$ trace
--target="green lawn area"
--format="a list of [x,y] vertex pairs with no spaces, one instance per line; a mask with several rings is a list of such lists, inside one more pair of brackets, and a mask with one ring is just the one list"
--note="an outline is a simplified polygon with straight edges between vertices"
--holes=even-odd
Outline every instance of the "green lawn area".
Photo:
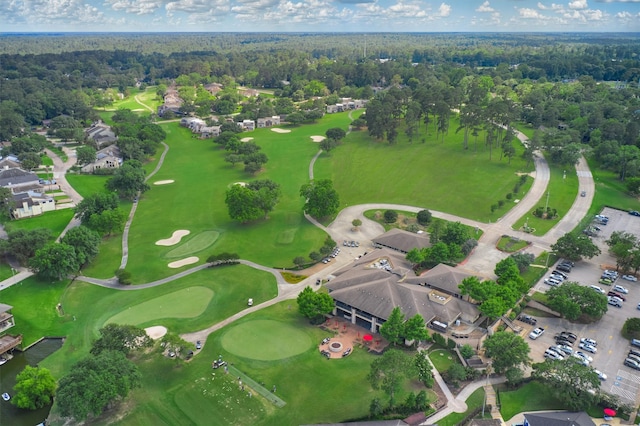
[[160,102],[157,98],[155,86],[150,86],[142,91],[140,89],[133,87],[128,88],[130,95],[124,98],[125,99],[115,101],[111,106],[107,107],[109,109],[128,109],[136,112],[142,115],[149,115],[150,111],[135,100],[136,95],[140,101],[151,108],[156,111]]
[[[94,424],[101,425],[112,424],[116,425],[149,424],[149,418],[171,425],[218,424],[292,425],[342,421],[367,416],[371,399],[376,396],[386,401],[386,396],[379,391],[373,391],[366,379],[373,356],[357,347],[347,359],[327,360],[318,353],[317,344],[327,333],[311,325],[298,315],[290,300],[252,314],[211,335],[200,353],[190,363],[177,367],[174,361],[156,355],[145,360],[141,365],[144,384],[132,394],[137,404],[120,420],[102,419]],[[263,360],[237,355],[226,350],[226,340],[235,338],[239,328],[247,345],[260,348],[270,336],[258,337],[245,335],[247,330],[264,323],[277,324],[277,330],[294,329],[303,335],[290,336],[276,333],[279,342],[286,345],[287,340],[299,343],[301,339],[310,342],[304,351],[293,354],[281,354],[278,360]],[[277,408],[256,394],[249,398],[238,390],[237,378],[225,375],[223,370],[211,370],[211,361],[220,355],[245,374],[268,389],[276,384],[278,396],[287,403],[283,408]],[[407,394],[402,393],[397,400],[403,400]]]
[[14,275],[12,271],[12,268],[6,263],[0,263],[0,281],[6,280],[7,279]]
[[477,407],[481,407],[484,402],[484,388],[479,388],[470,395],[466,402],[468,409],[463,413],[453,413],[447,416],[438,422],[438,426],[454,426],[458,424]]
[[446,349],[436,349],[429,352],[429,357],[432,363],[437,370],[441,373],[443,373],[450,367],[455,363],[458,363],[458,359],[456,355],[452,352]]
[[589,166],[593,175],[596,189],[595,190],[594,199],[590,211],[593,214],[599,213],[603,207],[608,206],[618,208],[624,210],[640,210],[640,200],[627,194],[625,184],[618,179],[617,173],[611,171],[599,169],[597,163],[592,159],[588,159]]
[[44,213],[44,214],[38,216],[5,222],[5,228],[8,233],[19,229],[28,229],[47,228],[51,230],[54,239],[58,237],[71,220],[74,214],[73,209],[63,209]]
[[[531,234],[540,236],[545,234],[562,219],[572,206],[578,194],[579,181],[574,168],[560,166],[549,163],[550,173],[550,179],[545,196],[542,197],[532,211],[522,217],[513,224],[513,229],[518,230],[527,223],[529,227],[536,230]],[[553,209],[557,209],[558,214],[557,218],[548,220],[539,218],[533,215],[533,210],[538,207],[545,207],[545,205]],[[547,193],[548,195],[548,205],[547,202]]]
[[[328,154],[322,154],[316,163],[315,175],[319,178],[331,178],[340,197],[342,206],[376,202],[407,204],[423,207],[427,209],[441,211],[484,222],[495,220],[500,216],[500,212],[491,212],[491,205],[503,199],[513,188],[519,178],[515,173],[532,171],[521,158],[522,144],[514,143],[516,154],[509,165],[507,159],[500,160],[500,151],[494,148],[491,161],[488,150],[480,140],[476,151],[473,139],[469,143],[469,150],[462,149],[462,132],[450,131],[444,143],[436,140],[431,126],[425,143],[415,141],[410,145],[402,131],[395,146],[371,139],[365,131],[353,132],[347,136],[342,144]],[[458,127],[457,117],[451,118],[450,130]]]
[[96,175],[88,174],[74,174],[68,173],[66,176],[68,182],[83,198],[96,193],[107,193],[108,191],[105,186],[106,182],[111,176]]
[[500,391],[500,411],[504,420],[508,422],[513,416],[521,412],[528,411],[553,410],[564,409],[552,392],[544,385],[536,381],[532,381],[515,390],[511,391]]

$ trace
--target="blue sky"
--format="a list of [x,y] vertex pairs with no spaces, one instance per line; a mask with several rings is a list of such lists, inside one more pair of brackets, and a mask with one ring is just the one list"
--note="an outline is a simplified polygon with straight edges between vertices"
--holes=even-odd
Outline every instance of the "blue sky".
[[640,0],[438,0],[434,1],[422,0],[0,0],[0,32],[102,31],[117,32],[173,32],[182,31],[219,32],[223,31],[246,32],[264,31],[277,32],[297,31],[308,32],[413,32],[482,31],[515,32],[548,31],[581,32],[640,31]]

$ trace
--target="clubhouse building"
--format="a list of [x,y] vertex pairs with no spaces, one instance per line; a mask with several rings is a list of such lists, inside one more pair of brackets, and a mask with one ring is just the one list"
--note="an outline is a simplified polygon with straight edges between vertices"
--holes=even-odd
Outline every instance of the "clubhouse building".
[[373,250],[357,260],[352,264],[335,272],[326,286],[335,303],[333,314],[344,318],[375,333],[388,318],[395,307],[400,307],[407,319],[417,314],[423,317],[427,326],[443,332],[457,320],[472,323],[479,319],[480,313],[476,305],[469,302],[467,296],[461,295],[458,286],[465,278],[473,275],[456,268],[440,264],[420,276],[416,276],[402,251],[387,246]]

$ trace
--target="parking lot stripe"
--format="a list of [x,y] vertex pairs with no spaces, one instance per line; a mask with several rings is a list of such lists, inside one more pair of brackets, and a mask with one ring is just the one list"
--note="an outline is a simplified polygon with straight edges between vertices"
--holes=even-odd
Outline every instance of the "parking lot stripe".
[[615,395],[617,395],[629,401],[631,401],[635,402],[635,392],[628,391],[614,385],[612,387],[610,392]]
[[622,370],[619,370],[617,374],[617,380],[620,380],[625,379],[640,384],[640,376],[636,374],[630,373],[626,371]]

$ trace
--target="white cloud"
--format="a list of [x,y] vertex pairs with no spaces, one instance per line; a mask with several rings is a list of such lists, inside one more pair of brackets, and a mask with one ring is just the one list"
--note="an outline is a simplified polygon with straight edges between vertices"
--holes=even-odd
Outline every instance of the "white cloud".
[[451,10],[452,9],[450,5],[443,3],[442,2],[438,9],[438,16],[442,17],[446,17],[450,16]]
[[538,2],[537,5],[538,8],[542,10],[548,10],[549,8],[540,2]]
[[575,0],[569,2],[568,7],[571,9],[577,9],[575,10],[581,9],[585,9],[588,7],[587,0]]
[[154,12],[162,6],[162,0],[106,0],[104,4],[111,7],[114,10],[119,11],[123,11],[134,14],[139,15],[149,14]]
[[518,11],[521,18],[528,19],[545,19],[546,17],[537,11],[537,10],[529,8],[519,8]]
[[495,10],[490,6],[490,2],[487,0],[485,2],[480,5],[477,9],[474,10],[477,12],[494,12]]

